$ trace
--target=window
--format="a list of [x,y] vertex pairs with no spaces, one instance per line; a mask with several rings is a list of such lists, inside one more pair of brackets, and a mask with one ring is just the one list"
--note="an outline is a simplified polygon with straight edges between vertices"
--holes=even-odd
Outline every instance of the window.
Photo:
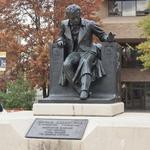
[[108,8],[109,12],[109,15],[114,16],[121,16],[122,14],[121,10],[122,12],[122,10],[121,6],[122,8],[121,1],[109,0],[108,2],[109,10]]
[[148,1],[150,0],[109,0],[108,3],[109,16],[141,16],[145,15],[149,13],[148,6]]
[[139,16],[145,15],[149,13],[148,6],[147,8],[148,4],[148,1],[150,0],[138,0],[137,2],[137,6],[136,15]]
[[123,83],[122,84],[122,100],[123,100],[125,104],[125,108],[129,109],[133,109],[134,111],[134,109],[145,110],[150,110],[150,82],[125,82]]
[[133,46],[132,46],[126,43],[126,44],[127,45],[123,46],[122,57],[122,68],[143,68],[142,62],[136,58],[140,55],[133,44]]
[[135,1],[122,1],[122,9],[123,7],[122,12],[122,16],[136,16],[136,12]]

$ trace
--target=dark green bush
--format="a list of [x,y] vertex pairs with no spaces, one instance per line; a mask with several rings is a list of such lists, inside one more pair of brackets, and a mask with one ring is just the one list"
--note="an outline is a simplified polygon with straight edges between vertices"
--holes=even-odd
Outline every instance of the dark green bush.
[[34,101],[35,97],[35,90],[31,88],[31,87],[28,81],[23,79],[23,78],[24,77],[20,76],[14,81],[8,82],[7,85],[7,90],[6,94],[5,92],[0,92],[0,99],[2,100],[4,107],[4,108],[9,109],[19,108],[19,109],[21,108],[25,110],[30,110],[32,109],[32,105]]

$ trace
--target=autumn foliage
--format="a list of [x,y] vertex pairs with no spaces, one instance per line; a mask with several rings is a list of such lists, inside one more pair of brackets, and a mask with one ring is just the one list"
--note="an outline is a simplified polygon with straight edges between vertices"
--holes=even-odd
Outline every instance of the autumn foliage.
[[[100,0],[54,0],[0,0],[0,31],[1,29],[0,36],[0,51],[7,51],[7,70],[1,78],[3,81],[14,80],[19,72],[24,72],[25,77],[31,82],[33,87],[39,87],[45,89],[48,84],[49,68],[49,47],[48,43],[52,42],[54,39],[54,35],[58,34],[58,29],[60,21],[64,18],[64,11],[66,6],[73,3],[80,5],[83,11],[83,16],[86,18],[92,18],[97,19],[95,14],[100,5]],[[56,28],[54,29],[54,24]],[[46,93],[43,94],[46,96]]]
[[24,72],[25,76],[30,80],[33,86],[45,88],[47,83],[48,77],[48,67],[49,63],[48,52],[48,43],[53,40],[53,22],[54,18],[53,11],[53,2],[50,0],[22,0],[24,1],[16,0],[5,0],[1,1],[0,13],[1,19],[0,23],[1,31],[0,35],[1,45],[1,49],[7,52],[7,70],[5,74],[5,78],[11,80],[15,78],[19,72]]

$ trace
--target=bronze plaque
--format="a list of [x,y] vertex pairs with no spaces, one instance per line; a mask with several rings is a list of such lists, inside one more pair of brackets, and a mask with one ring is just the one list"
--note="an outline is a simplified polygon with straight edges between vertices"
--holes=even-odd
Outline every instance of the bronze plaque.
[[31,127],[27,133],[26,136],[26,138],[35,138],[52,139],[71,139],[78,140],[82,139],[84,133],[87,125],[88,121],[87,119],[50,119],[39,118],[35,119]]

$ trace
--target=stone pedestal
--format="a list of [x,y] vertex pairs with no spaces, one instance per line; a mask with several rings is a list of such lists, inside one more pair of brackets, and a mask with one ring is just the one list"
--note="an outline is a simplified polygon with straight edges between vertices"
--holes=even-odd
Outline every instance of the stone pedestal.
[[33,111],[34,115],[47,115],[51,116],[53,115],[58,116],[62,115],[65,116],[114,116],[118,114],[120,114],[124,112],[124,104],[121,102],[117,102],[119,103],[107,104],[91,104],[67,103],[35,103],[33,106]]
[[[112,117],[94,117],[66,116],[68,117],[62,116],[34,116],[32,112],[19,112],[15,113],[10,113],[0,114],[0,149],[3,150],[102,150],[150,150],[150,113],[125,113]],[[88,119],[88,124],[83,137],[81,140],[70,140],[58,139],[60,140],[54,139],[29,139],[25,138],[26,133],[31,126],[33,122],[37,118],[60,119]]]

